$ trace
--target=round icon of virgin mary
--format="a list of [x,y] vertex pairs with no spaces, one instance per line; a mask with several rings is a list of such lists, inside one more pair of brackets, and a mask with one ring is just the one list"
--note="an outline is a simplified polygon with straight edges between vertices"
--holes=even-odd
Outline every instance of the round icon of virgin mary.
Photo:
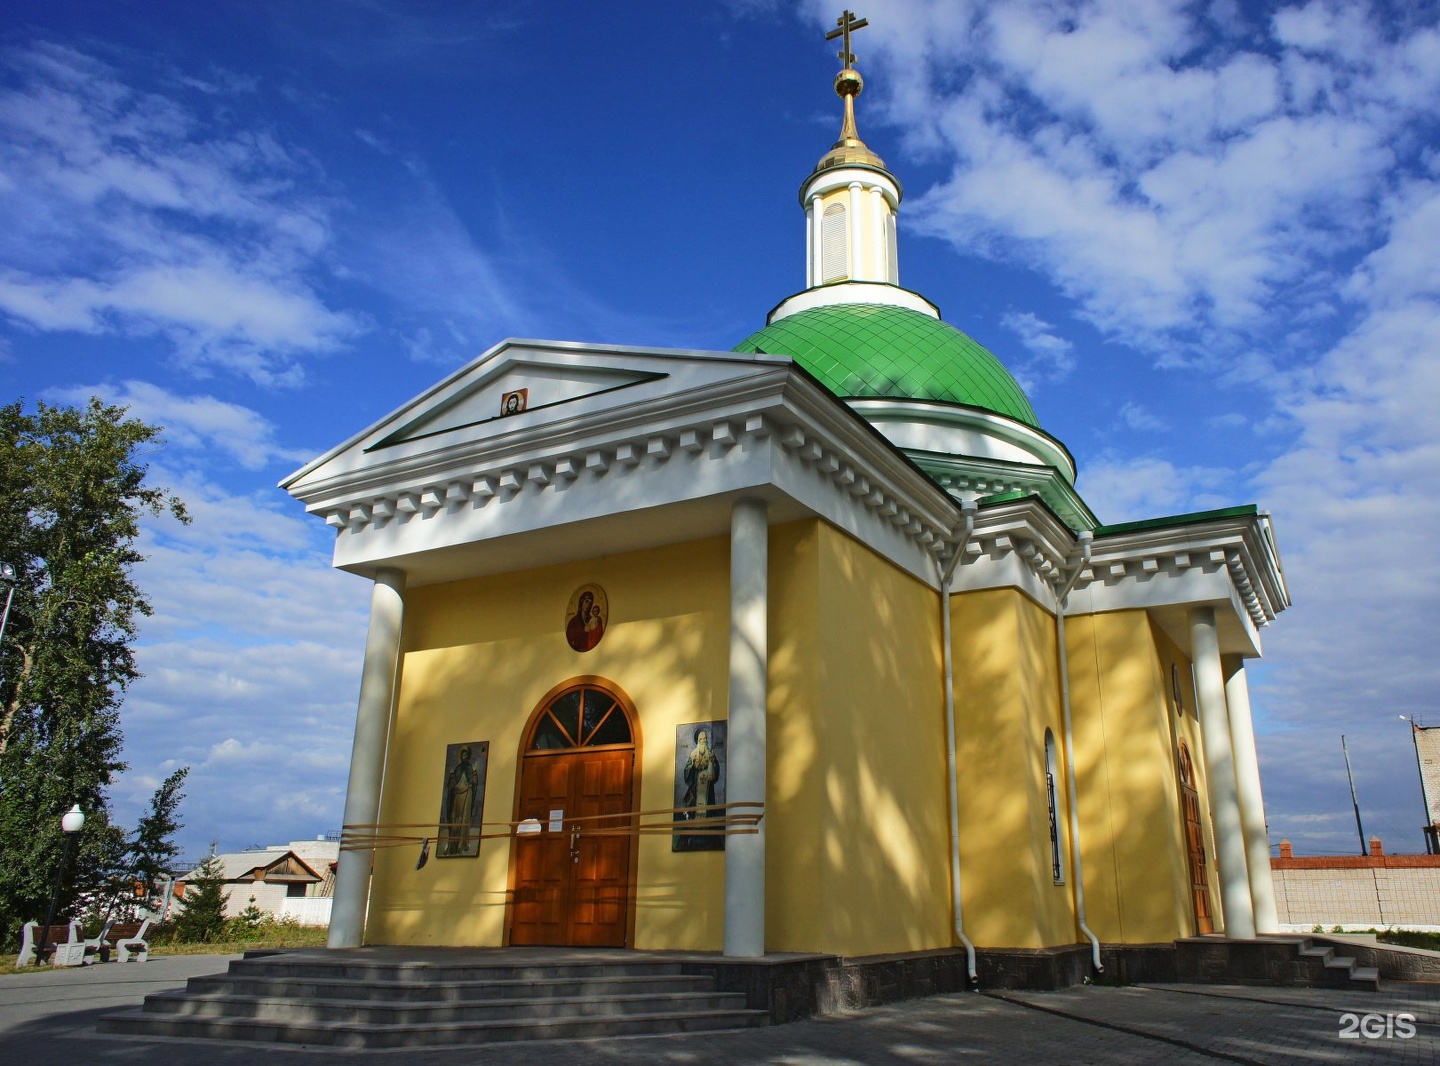
[[576,589],[570,598],[566,612],[565,634],[567,642],[572,649],[578,652],[585,652],[595,648],[604,636],[608,619],[608,600],[603,589],[595,584],[585,584]]

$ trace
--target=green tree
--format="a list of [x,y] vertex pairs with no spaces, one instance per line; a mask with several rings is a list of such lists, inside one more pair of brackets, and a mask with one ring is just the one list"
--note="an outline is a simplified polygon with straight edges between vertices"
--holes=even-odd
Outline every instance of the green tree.
[[126,686],[139,676],[132,647],[139,618],[152,612],[131,574],[142,558],[135,545],[142,515],[167,513],[188,522],[183,504],[166,489],[147,485],[143,452],[155,446],[160,430],[94,398],[83,409],[40,404],[28,414],[20,401],[0,407],[0,559],[16,566],[14,597],[0,656],[0,942],[16,940],[21,922],[44,914],[63,849],[60,815],[78,801],[87,820],[62,888],[62,913],[69,914],[78,895],[98,887],[117,858],[117,828],[110,824],[106,791],[122,764],[119,708]]
[[166,778],[152,796],[148,811],[140,820],[130,843],[127,856],[131,880],[140,884],[145,895],[135,901],[149,908],[157,908],[161,901],[156,893],[165,889],[162,880],[172,871],[180,847],[174,842],[174,835],[182,825],[175,814],[184,794],[181,789],[190,767],[181,767]]
[[224,930],[226,922],[224,914],[225,903],[223,869],[217,858],[212,855],[197,868],[187,885],[182,905],[174,920],[174,934],[178,941],[191,943],[213,941]]

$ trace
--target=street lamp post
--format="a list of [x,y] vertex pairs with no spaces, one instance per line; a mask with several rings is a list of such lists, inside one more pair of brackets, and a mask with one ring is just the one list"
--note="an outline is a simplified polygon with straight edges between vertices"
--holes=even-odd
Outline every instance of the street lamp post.
[[1418,744],[1420,726],[1418,722],[1406,715],[1397,715],[1410,725],[1415,753],[1425,815],[1424,834],[1427,854],[1435,854],[1437,850],[1436,843],[1437,832],[1434,820],[1431,815],[1430,806]]
[[1364,832],[1354,784],[1347,744],[1345,735],[1341,735],[1342,747],[1344,754],[1350,790],[1357,828],[1360,839],[1360,854],[1363,858],[1369,854],[1368,845]]
[[[16,570],[13,564],[6,562],[0,562],[0,584],[6,585],[6,595],[4,608],[0,615],[0,650],[3,650],[3,640],[16,582]],[[0,680],[3,680],[3,658],[0,658]]]
[[43,943],[52,941],[58,943],[58,939],[54,938],[53,928],[64,872],[69,862],[75,839],[83,826],[85,817],[77,802],[61,819],[61,826],[65,836],[65,843],[61,860],[58,866],[44,932],[41,939]]

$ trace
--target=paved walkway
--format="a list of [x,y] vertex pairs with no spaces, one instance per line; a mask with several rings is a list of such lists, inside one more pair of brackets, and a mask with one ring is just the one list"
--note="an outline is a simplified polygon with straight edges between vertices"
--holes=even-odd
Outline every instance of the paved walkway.
[[[223,971],[234,956],[151,957],[150,962],[0,976],[0,1061],[30,1066],[54,1063],[189,1066],[252,1066],[258,1059],[281,1066],[360,1062],[386,1066],[468,1066],[480,1062],[498,1066],[594,1064],[785,1064],[789,1066],[974,1063],[1022,1066],[1165,1063],[1180,1066],[1388,1063],[1440,1063],[1440,986],[1388,983],[1379,995],[1335,991],[1188,985],[1077,988],[1057,993],[1005,992],[940,996],[846,1015],[747,1031],[655,1037],[376,1052],[107,1036],[95,1033],[95,1018],[107,1011],[134,1006],[148,993],[182,986],[187,977]],[[1399,1013],[1413,1016],[1414,1037],[1384,1036],[1388,1012],[1393,1035]],[[1340,1039],[1342,1026],[1352,1031],[1356,1039]]]

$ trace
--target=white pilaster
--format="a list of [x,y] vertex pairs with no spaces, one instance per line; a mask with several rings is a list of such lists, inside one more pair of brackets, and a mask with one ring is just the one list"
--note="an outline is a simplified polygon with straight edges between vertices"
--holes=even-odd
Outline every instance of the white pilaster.
[[[766,802],[766,728],[768,609],[768,519],[766,502],[754,499],[739,499],[732,509],[727,802]],[[757,834],[726,837],[724,955],[755,958],[765,953],[765,835],[763,818]]]
[[849,231],[850,279],[854,281],[867,280],[868,275],[864,268],[863,256],[865,221],[863,186],[859,181],[849,183],[849,208],[848,212],[850,223]]
[[805,206],[805,235],[806,257],[806,288],[814,286],[816,242],[814,235],[815,229],[814,219],[816,207],[816,202],[813,197]]
[[810,230],[810,247],[809,252],[810,270],[806,285],[812,288],[821,284],[823,267],[823,212],[821,206],[821,197],[817,194],[809,200]]
[[890,280],[889,248],[886,234],[884,193],[878,186],[872,186],[866,199],[868,203],[868,229],[876,243],[876,250],[873,257],[876,267],[873,281],[886,282]]
[[[376,573],[358,703],[357,717],[343,821],[346,826],[375,824],[378,820],[381,785],[403,623],[403,594],[406,578],[402,571],[384,568]],[[340,851],[327,943],[330,948],[359,947],[363,939],[373,854],[369,850]]]
[[1221,884],[1224,934],[1230,938],[1249,939],[1255,937],[1255,922],[1248,875],[1246,847],[1240,811],[1214,608],[1201,607],[1190,610],[1191,649],[1204,745],[1208,787]]
[[1248,877],[1257,933],[1278,933],[1279,929],[1263,800],[1247,681],[1242,658],[1238,656],[1225,656],[1222,662],[1226,677],[1225,687],[1240,811],[1246,845]]

